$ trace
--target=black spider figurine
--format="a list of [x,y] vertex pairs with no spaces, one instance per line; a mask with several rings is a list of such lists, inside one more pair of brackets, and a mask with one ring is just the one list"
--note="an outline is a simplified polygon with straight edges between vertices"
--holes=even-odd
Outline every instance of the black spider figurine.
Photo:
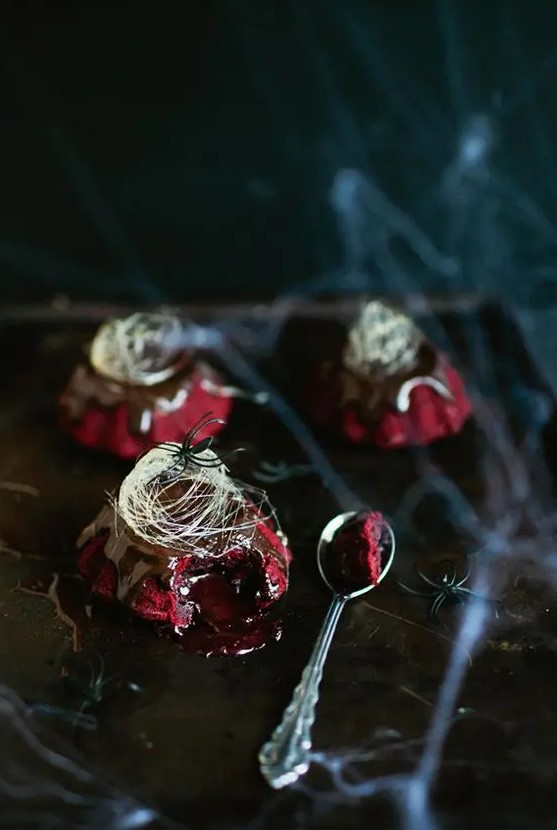
[[482,596],[467,588],[463,587],[471,573],[469,568],[464,577],[457,581],[456,567],[453,562],[451,578],[446,572],[440,582],[435,582],[417,568],[417,572],[423,582],[435,589],[428,591],[417,591],[400,582],[396,583],[406,592],[413,595],[429,599],[431,603],[428,612],[428,619],[435,624],[440,624],[438,612],[445,603],[454,604],[461,604],[470,598],[487,602],[494,603],[495,616],[498,617],[496,602],[488,597]]
[[81,714],[86,710],[95,708],[104,701],[107,687],[114,682],[115,678],[111,677],[105,677],[105,665],[103,657],[99,654],[96,655],[97,667],[92,660],[87,664],[89,671],[84,677],[79,665],[66,670],[65,681],[70,690],[81,697],[81,704],[77,714]]
[[213,436],[208,437],[196,443],[195,438],[201,431],[211,424],[216,423],[222,424],[226,422],[219,418],[210,418],[210,413],[206,413],[192,428],[186,435],[181,445],[170,442],[163,442],[157,445],[157,448],[161,448],[167,451],[173,460],[172,464],[154,478],[161,477],[172,479],[179,477],[187,468],[191,464],[204,468],[213,468],[221,466],[230,453],[212,458],[203,457],[203,453],[213,445]]

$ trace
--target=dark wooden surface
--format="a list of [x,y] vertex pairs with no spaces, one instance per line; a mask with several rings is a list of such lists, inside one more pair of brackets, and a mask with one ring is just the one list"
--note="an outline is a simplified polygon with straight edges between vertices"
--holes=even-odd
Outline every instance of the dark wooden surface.
[[[329,599],[315,568],[315,545],[322,526],[340,509],[316,475],[272,485],[268,489],[294,550],[290,589],[284,609],[284,632],[281,641],[247,657],[206,659],[185,654],[149,626],[115,609],[94,603],[90,622],[84,627],[82,662],[102,654],[110,678],[103,702],[93,710],[100,728],[90,734],[56,720],[43,721],[52,737],[102,777],[189,827],[340,827],[395,826],[395,809],[381,796],[320,809],[304,792],[273,793],[258,774],[257,750],[277,722],[306,661]],[[98,510],[104,495],[128,472],[128,464],[75,447],[55,426],[56,397],[95,327],[66,321],[7,323],[0,334],[1,407],[0,412],[1,479],[39,488],[39,498],[0,489],[0,535],[4,543],[25,553],[20,559],[4,553],[0,562],[0,678],[24,699],[69,708],[79,705],[60,678],[60,665],[72,663],[70,630],[56,618],[50,601],[13,590],[19,582],[51,569],[72,573],[76,535]],[[531,827],[552,817],[557,741],[554,689],[557,631],[554,596],[530,561],[506,561],[500,584],[501,613],[471,664],[458,704],[474,711],[453,727],[436,787],[435,806],[446,826]],[[436,569],[444,559],[465,567],[466,539],[452,527],[438,505],[426,504],[416,520],[424,539],[401,533],[395,570],[382,586],[349,608],[341,622],[324,677],[315,733],[315,747],[326,751],[371,746],[380,730],[394,730],[405,744],[403,753],[380,752],[359,770],[369,777],[409,771],[419,758],[419,742],[428,726],[458,625],[459,608],[443,609],[441,627],[426,621],[426,604],[401,592],[395,580],[413,580],[414,564]],[[326,451],[353,491],[390,516],[396,515],[404,495],[416,480],[423,455],[410,450],[390,453],[349,448],[325,441]],[[477,316],[491,370],[483,376],[485,398],[517,414],[513,429],[518,441],[524,432],[516,389],[541,389],[511,323],[494,308]],[[305,457],[281,424],[264,409],[240,402],[220,445],[248,447],[234,471],[244,479],[261,459],[303,462]],[[459,436],[437,445],[428,455],[478,508],[487,492],[480,468],[486,440],[472,421]],[[270,370],[292,396],[292,372],[303,342],[324,343],[328,336],[317,315],[287,327]],[[466,320],[477,311],[468,309],[448,320],[457,362],[473,373],[477,362],[466,336]],[[311,771],[306,783],[330,790],[332,782],[322,770]],[[143,691],[131,692],[125,683],[137,684]],[[55,799],[46,810],[63,810]]]

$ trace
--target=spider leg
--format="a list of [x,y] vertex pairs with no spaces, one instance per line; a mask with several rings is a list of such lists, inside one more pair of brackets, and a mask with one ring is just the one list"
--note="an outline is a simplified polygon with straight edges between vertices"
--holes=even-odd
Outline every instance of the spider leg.
[[186,468],[187,462],[182,456],[178,456],[171,465],[171,466],[166,469],[163,473],[167,474],[176,468],[181,467],[180,473]]
[[218,456],[214,459],[205,459],[193,457],[191,459],[192,463],[201,468],[213,468],[217,467],[222,466],[222,461]]
[[[175,460],[173,464],[165,470],[161,471],[155,478],[159,477],[170,478],[171,481],[177,478],[186,470],[188,461],[182,457],[180,457]],[[171,475],[172,471],[176,470],[179,466],[180,468],[177,472]]]
[[452,575],[448,581],[448,586],[450,587],[454,587],[457,579],[457,572],[455,563],[451,562],[452,571]]
[[409,594],[416,596],[427,598],[437,595],[437,592],[426,592],[418,591],[407,586],[403,583],[398,581],[396,584]]
[[96,656],[98,664],[98,669],[96,669],[92,659],[88,663],[90,672],[89,683],[84,692],[84,704],[90,705],[91,697],[95,695],[97,690],[102,684],[105,668],[103,656],[97,653]]
[[213,436],[210,436],[195,444],[192,450],[195,455],[199,455],[206,450],[211,448],[211,446],[213,443]]
[[493,599],[489,597],[484,596],[465,588],[459,587],[459,593],[463,593],[467,596],[473,599],[486,602],[492,605],[494,614],[496,619],[499,619],[499,614],[498,607],[501,603],[500,604],[500,600]]
[[88,709],[90,705],[90,701],[86,698],[85,697],[76,713],[76,718],[74,722],[74,726],[75,726],[80,716],[81,716],[87,707]]
[[440,589],[440,585],[437,583],[433,581],[424,574],[420,569],[416,568],[418,574],[424,582],[425,582],[438,590]]
[[430,607],[428,615],[430,620],[435,624],[440,625],[440,619],[438,613],[440,609],[446,600],[446,595],[443,593],[439,594]]
[[461,580],[456,583],[454,587],[460,588],[468,579],[470,575],[471,569],[469,566],[465,575]]
[[179,453],[180,449],[174,443],[170,442],[163,442],[159,443],[154,443],[149,447],[141,451],[137,456],[135,462],[136,463],[138,462],[154,448],[160,448],[167,451],[171,453]]
[[202,467],[217,467],[222,465],[226,459],[233,455],[241,452],[246,451],[245,448],[239,448],[226,453],[221,456],[214,454],[216,455],[215,459],[201,459],[193,458],[192,460],[197,466]]
[[196,436],[201,430],[214,423],[224,424],[227,422],[220,418],[209,418],[208,420],[204,420],[211,414],[210,412],[205,414],[202,418],[190,431],[186,437],[188,445],[192,444]]
[[483,596],[471,590],[466,588],[460,587],[459,592],[463,593],[475,599],[480,600],[487,602],[495,602],[489,597]]
[[172,467],[177,465],[184,460],[184,456],[179,451],[175,453],[170,453],[170,458],[173,462]]
[[101,682],[97,682],[96,691],[99,696],[99,701],[101,701],[104,690],[115,678],[112,676],[108,677],[105,677]]
[[196,422],[195,422],[185,436],[183,442],[183,446],[190,445],[195,435],[199,430],[201,424],[213,413],[207,412]]
[[[165,470],[159,472],[154,475],[148,482],[149,485],[156,480],[162,478],[160,477],[166,476],[180,464],[183,460],[181,456],[178,456],[174,462]],[[185,470],[185,464],[183,468]]]

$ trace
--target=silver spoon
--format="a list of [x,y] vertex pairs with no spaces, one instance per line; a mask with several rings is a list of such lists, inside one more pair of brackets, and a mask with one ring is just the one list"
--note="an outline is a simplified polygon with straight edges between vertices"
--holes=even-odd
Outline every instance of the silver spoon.
[[[375,586],[371,584],[349,592],[341,586],[335,585],[327,573],[325,554],[337,531],[349,520],[358,514],[353,511],[336,516],[325,527],[318,542],[317,563],[321,576],[333,593],[333,598],[309,661],[295,690],[291,701],[285,711],[281,722],[274,731],[270,739],[260,750],[259,757],[261,772],[271,787],[278,789],[293,783],[307,771],[311,762],[311,729],[315,720],[315,712],[319,696],[319,687],[327,654],[341,613],[347,602],[368,592]],[[395,547],[395,538],[391,527],[387,524],[390,541],[389,549],[384,551],[383,560],[379,581],[386,575],[394,559]]]

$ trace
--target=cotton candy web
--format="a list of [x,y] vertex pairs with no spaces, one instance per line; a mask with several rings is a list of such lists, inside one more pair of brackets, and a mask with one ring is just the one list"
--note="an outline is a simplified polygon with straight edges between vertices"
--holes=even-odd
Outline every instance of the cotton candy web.
[[[243,540],[250,540],[259,522],[272,518],[276,522],[273,511],[264,491],[235,480],[213,451],[207,448],[195,456],[200,462],[215,466],[201,466],[192,461],[183,467],[167,446],[154,448],[139,459],[131,473],[124,479],[114,503],[117,512],[134,533],[151,544],[168,549],[201,555],[219,556],[225,554],[235,535],[241,533]],[[178,453],[181,446],[175,443],[175,449]]]
[[118,381],[139,384],[147,384],[157,382],[172,374],[179,354],[181,327],[180,320],[172,315],[137,313],[128,317],[109,320],[100,327],[91,346],[90,357],[92,365],[102,374]]
[[348,333],[348,340],[343,355],[344,365],[358,373],[376,373],[389,375],[407,371],[412,368],[416,360],[416,355],[423,337],[416,325],[403,313],[379,301],[371,301],[363,306],[357,318]]

